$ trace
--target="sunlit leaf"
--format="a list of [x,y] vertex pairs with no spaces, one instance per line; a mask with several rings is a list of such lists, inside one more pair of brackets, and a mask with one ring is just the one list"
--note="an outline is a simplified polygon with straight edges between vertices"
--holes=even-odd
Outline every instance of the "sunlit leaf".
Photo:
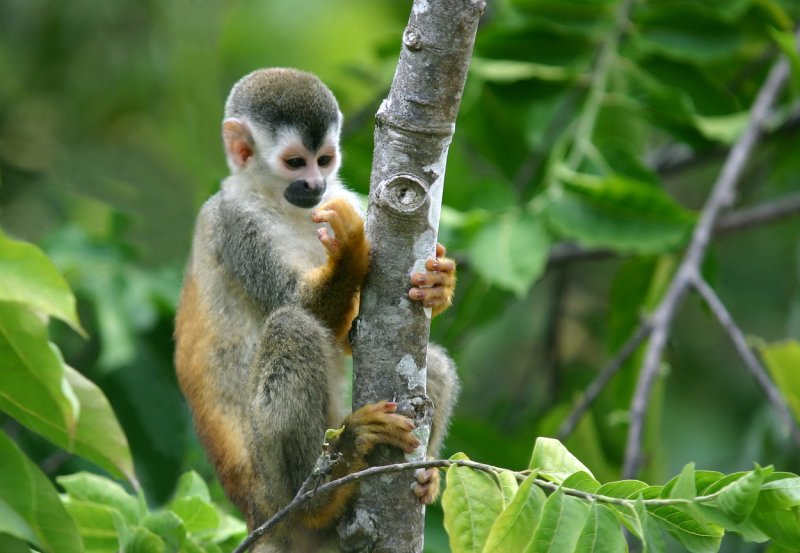
[[59,350],[49,342],[46,322],[19,304],[0,302],[0,408],[26,426],[49,437],[55,432],[65,434],[70,442],[74,435],[79,408],[79,403],[65,375],[65,369]]
[[504,508],[507,507],[519,489],[519,485],[515,473],[508,470],[502,470],[497,476],[503,496],[503,502]]
[[536,441],[528,467],[533,470],[538,470],[541,475],[546,477],[559,484],[572,474],[581,471],[592,477],[591,471],[586,467],[557,440],[540,436]]
[[761,346],[759,350],[772,377],[784,396],[796,420],[800,422],[800,372],[797,368],[800,364],[800,342],[793,340],[784,341]]
[[546,553],[558,551],[573,551],[576,547],[590,510],[590,504],[577,498],[566,495],[563,490],[560,488],[548,497],[541,514],[540,520],[526,553]]
[[528,476],[519,489],[512,501],[497,518],[492,526],[486,541],[483,553],[503,553],[515,551],[524,551],[531,540],[534,532],[539,522],[546,497],[543,491],[535,485],[536,473]]
[[[673,505],[659,505],[655,506],[648,506],[648,511],[667,532],[674,537],[691,553],[716,553],[719,549],[724,532],[723,528],[716,524],[699,520],[681,508]],[[654,486],[642,490],[644,499],[652,499],[660,497],[661,486]]]
[[214,505],[196,496],[178,498],[169,504],[169,509],[181,519],[187,531],[191,533],[195,533],[209,531],[217,529],[220,523],[220,517]]
[[572,474],[563,481],[562,485],[563,487],[591,493],[595,493],[600,487],[600,483],[592,476],[582,471],[580,471]]
[[756,469],[730,484],[723,489],[716,501],[722,511],[736,523],[741,523],[750,515],[758,500],[762,485],[766,477],[773,472],[772,467],[763,468],[756,465]]
[[92,502],[66,497],[63,501],[64,506],[78,527],[85,550],[94,553],[115,553],[120,550],[118,536],[114,519],[114,513],[119,511],[110,506]]
[[578,75],[574,70],[566,67],[545,65],[536,63],[513,60],[504,60],[480,58],[475,57],[470,61],[470,72],[476,76],[488,81],[506,83],[532,79],[537,79],[547,81],[567,81],[575,79]]
[[145,513],[138,499],[126,492],[124,488],[117,483],[107,478],[91,473],[81,472],[75,474],[60,476],[56,480],[66,491],[71,498],[96,504],[108,506],[122,514],[126,522],[132,525],[138,524]]
[[[444,525],[449,537],[451,550],[455,553],[481,553],[495,520],[503,509],[503,496],[495,480],[484,472],[453,465],[447,471],[446,488],[442,498],[442,506],[445,512]],[[465,458],[463,455],[453,458]]]
[[[131,454],[127,439],[107,399],[100,388],[78,372],[67,365],[66,376],[79,401],[81,408],[74,440],[72,444],[72,451],[97,464],[116,476],[123,476],[131,483],[136,482]],[[51,438],[56,443],[66,448],[68,444],[61,444],[59,440]]]
[[[61,503],[55,489],[48,479],[3,432],[0,432],[0,500],[3,510],[13,512],[12,518],[1,525],[9,530],[13,530],[15,537],[29,539],[33,538],[32,543],[47,553],[82,553],[81,539],[77,527]],[[21,520],[25,523],[33,535],[22,525]]]
[[[674,481],[671,486],[668,482],[660,496],[664,497],[686,499],[692,499],[697,496],[695,477],[695,464],[692,462],[684,466],[680,475]],[[666,496],[663,492],[669,490]]]
[[621,531],[620,525],[614,513],[609,507],[596,503],[592,503],[590,511],[575,548],[576,553],[622,553],[627,551],[627,544]]
[[160,512],[148,514],[142,521],[142,526],[160,537],[164,542],[170,551],[176,551],[180,549],[186,538],[186,530],[180,518],[172,512],[168,511],[160,511]]
[[34,245],[10,239],[0,230],[0,301],[5,301],[19,303],[46,314],[58,318],[72,326],[75,330],[85,335],[77,316],[75,298],[67,283],[47,256]]

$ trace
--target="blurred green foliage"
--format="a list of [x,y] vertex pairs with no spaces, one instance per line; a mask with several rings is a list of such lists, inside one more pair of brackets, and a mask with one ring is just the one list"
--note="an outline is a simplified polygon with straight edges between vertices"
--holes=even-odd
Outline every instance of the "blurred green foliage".
[[[449,156],[441,239],[461,264],[456,305],[434,323],[432,339],[445,345],[456,358],[464,386],[447,445],[477,460],[516,469],[526,466],[534,437],[553,434],[575,398],[629,334],[643,312],[659,298],[681,245],[719,170],[724,151],[741,130],[754,97],[775,57],[787,48],[800,8],[795,0],[652,0],[635,2],[629,23],[617,0],[497,0],[488,3]],[[0,225],[9,235],[40,243],[72,286],[88,341],[57,320],[50,329],[67,362],[96,383],[107,395],[130,443],[137,475],[154,507],[171,498],[180,474],[191,467],[213,480],[176,384],[172,362],[172,320],[195,212],[227,173],[218,136],[223,100],[232,83],[250,69],[282,64],[315,72],[335,91],[346,117],[343,179],[359,192],[367,192],[371,162],[373,115],[390,84],[410,3],[391,0],[322,1],[190,0],[0,0]],[[675,323],[665,374],[652,401],[648,437],[648,482],[662,482],[692,459],[700,467],[728,472],[749,469],[754,461],[797,472],[800,465],[769,405],[700,301],[690,300]],[[800,337],[800,223],[790,220],[716,239],[706,273],[746,332],[767,341]],[[798,72],[746,173],[736,205],[749,205],[799,190]],[[603,482],[618,478],[637,363],[627,365],[566,444]],[[11,419],[4,420],[5,431],[52,477],[96,468],[78,456],[67,456]],[[547,265],[550,248],[566,240],[613,250],[616,256]],[[429,510],[429,550],[447,551],[439,511]],[[735,538],[724,539],[724,550],[742,551]]]

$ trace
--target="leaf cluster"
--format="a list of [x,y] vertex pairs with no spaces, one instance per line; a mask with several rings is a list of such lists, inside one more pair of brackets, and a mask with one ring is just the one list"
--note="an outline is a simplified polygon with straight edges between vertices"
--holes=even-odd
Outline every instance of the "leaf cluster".
[[[455,464],[448,469],[446,490],[442,500],[451,549],[456,553],[577,552],[628,552],[623,528],[638,539],[644,552],[662,552],[666,550],[664,535],[669,535],[692,553],[707,553],[719,551],[724,532],[734,532],[750,543],[770,540],[789,551],[797,551],[800,546],[800,476],[756,465],[754,470],[727,475],[713,471],[695,470],[693,462],[664,485],[653,486],[638,480],[613,481],[603,484],[556,439],[538,438],[528,470],[518,473],[499,469],[490,473]],[[454,461],[468,459],[462,454],[456,454]]]

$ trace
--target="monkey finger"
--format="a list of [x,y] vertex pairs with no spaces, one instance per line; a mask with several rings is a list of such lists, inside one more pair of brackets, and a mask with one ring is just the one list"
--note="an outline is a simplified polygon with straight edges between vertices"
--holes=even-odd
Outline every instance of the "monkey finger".
[[326,228],[319,228],[317,231],[318,238],[328,252],[332,255],[338,254],[340,248],[338,242],[335,237],[331,236]]
[[455,272],[456,268],[455,261],[449,258],[438,258],[436,259],[428,259],[426,262],[426,270],[433,271],[443,273],[451,273]]
[[446,253],[446,249],[445,246],[440,243],[437,243],[436,248],[436,256],[437,258],[441,258],[445,257]]
[[331,222],[329,221],[337,216],[336,212],[332,210],[320,208],[318,208],[312,211],[311,216],[312,221],[316,223],[320,223]]
[[412,486],[412,491],[419,499],[420,503],[425,504],[429,504],[433,502],[439,494],[440,484],[440,476],[438,470],[433,467],[428,469],[419,469],[416,473],[416,481]]
[[422,301],[426,307],[431,307],[435,304],[439,304],[447,300],[450,296],[449,289],[445,287],[437,286],[438,287],[424,288],[411,288],[409,291],[409,298],[418,301]]
[[446,284],[452,280],[452,276],[448,274],[434,272],[430,273],[416,273],[411,276],[411,283],[420,286],[430,286]]

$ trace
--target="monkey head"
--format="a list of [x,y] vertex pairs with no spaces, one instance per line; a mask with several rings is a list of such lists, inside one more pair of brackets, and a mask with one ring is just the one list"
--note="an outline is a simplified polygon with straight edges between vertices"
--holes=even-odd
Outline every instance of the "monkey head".
[[314,75],[293,69],[273,68],[255,71],[247,75],[234,85],[226,103],[223,125],[223,138],[227,159],[233,175],[239,175],[257,192],[274,196],[281,194],[284,200],[300,208],[312,208],[322,201],[329,180],[335,178],[340,164],[339,138],[342,118],[337,102],[331,91]]

